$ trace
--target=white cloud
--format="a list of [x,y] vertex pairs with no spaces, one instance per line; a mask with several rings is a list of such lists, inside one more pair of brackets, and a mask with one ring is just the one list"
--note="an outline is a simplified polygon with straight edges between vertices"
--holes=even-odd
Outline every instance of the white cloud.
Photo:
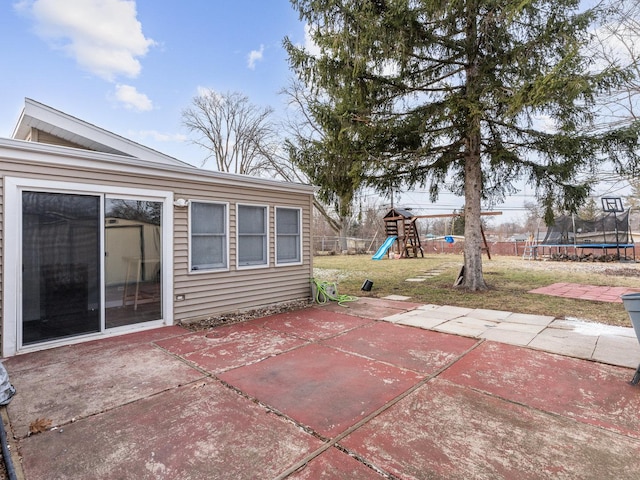
[[255,69],[255,65],[257,61],[261,61],[263,58],[264,49],[264,45],[261,45],[259,50],[253,50],[249,53],[248,58],[248,68],[253,70]]
[[144,139],[150,138],[157,142],[185,142],[189,139],[186,135],[177,133],[175,134],[168,134],[159,132],[155,130],[144,130],[135,132],[131,131],[129,133],[132,137]]
[[219,97],[221,97],[221,95],[212,88],[207,87],[198,85],[196,89],[197,91],[197,95],[203,97],[205,97],[211,95],[215,95]]
[[216,102],[221,103],[225,101],[225,94],[222,93],[212,88],[207,87],[203,86],[198,86],[196,90],[197,90],[197,96],[201,97],[210,98]]
[[305,24],[304,28],[305,36],[304,48],[310,55],[315,56],[319,56],[321,52],[319,46],[313,41],[312,36],[311,27],[309,24]]
[[138,92],[134,86],[120,84],[116,86],[115,99],[119,102],[123,104],[125,108],[137,111],[149,111],[153,109],[152,101],[144,94]]
[[155,42],[143,35],[141,23],[137,20],[136,1],[118,0],[22,0],[14,4],[14,8],[31,16],[35,22],[35,32],[54,48],[62,50],[74,59],[84,69],[111,82],[118,76],[137,77],[142,69],[138,58],[144,56]]
[[603,66],[608,66],[608,63],[612,61],[618,62],[621,66],[626,66],[635,62],[640,55],[640,35],[637,28],[633,28],[629,25],[622,24],[614,25],[609,24],[597,29],[595,33],[599,40],[606,57]]
[[548,114],[538,114],[533,117],[533,125],[535,129],[546,133],[553,134],[558,132],[556,121]]

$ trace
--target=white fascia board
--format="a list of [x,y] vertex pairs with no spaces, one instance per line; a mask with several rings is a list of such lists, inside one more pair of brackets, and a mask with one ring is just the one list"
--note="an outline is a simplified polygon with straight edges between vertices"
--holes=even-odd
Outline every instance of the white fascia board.
[[124,154],[152,162],[196,168],[182,161],[125,138],[31,99],[26,98],[24,108],[14,132],[13,138],[22,139],[28,134],[27,130],[32,119],[39,123],[45,123],[49,128],[35,127],[51,133],[58,129],[78,137],[85,139],[90,143],[100,144]]

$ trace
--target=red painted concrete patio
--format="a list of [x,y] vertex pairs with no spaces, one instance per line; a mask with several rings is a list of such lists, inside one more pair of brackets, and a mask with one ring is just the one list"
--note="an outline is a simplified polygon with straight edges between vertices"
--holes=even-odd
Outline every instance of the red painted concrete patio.
[[[389,323],[378,319],[417,307],[410,303],[364,299],[343,309],[317,307],[195,333],[173,327],[14,357],[4,363],[18,392],[7,409],[15,441],[13,454],[27,479],[432,479],[537,479],[542,478],[637,479],[640,468],[640,388],[628,385],[633,370],[509,345]],[[51,419],[54,429],[27,437],[29,424],[37,418]]]

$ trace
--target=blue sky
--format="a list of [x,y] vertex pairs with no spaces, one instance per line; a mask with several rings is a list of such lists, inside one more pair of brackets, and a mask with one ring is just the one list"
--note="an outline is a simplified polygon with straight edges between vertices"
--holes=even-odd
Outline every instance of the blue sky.
[[198,166],[204,157],[204,151],[188,143],[188,133],[182,125],[181,114],[202,86],[221,92],[239,91],[248,96],[252,103],[281,109],[283,98],[276,93],[286,85],[291,75],[281,40],[287,35],[296,43],[304,43],[304,27],[288,0],[136,0],[8,0],[0,3],[0,137],[10,137],[26,96],[98,126]]
[[[282,112],[284,98],[277,92],[287,85],[291,76],[282,42],[286,35],[298,44],[305,44],[304,26],[288,0],[6,0],[0,4],[0,137],[10,137],[24,103],[24,97],[28,97],[115,133],[200,167],[206,152],[189,143],[188,133],[182,125],[181,113],[203,86],[220,92],[240,91],[256,105],[273,107],[278,112]],[[448,213],[462,205],[462,199],[443,192],[437,205],[431,205],[425,192],[415,191],[404,194],[399,204],[422,209],[420,213]],[[523,188],[521,192],[495,208],[506,211],[503,220],[524,218],[523,202],[535,200],[530,189]]]

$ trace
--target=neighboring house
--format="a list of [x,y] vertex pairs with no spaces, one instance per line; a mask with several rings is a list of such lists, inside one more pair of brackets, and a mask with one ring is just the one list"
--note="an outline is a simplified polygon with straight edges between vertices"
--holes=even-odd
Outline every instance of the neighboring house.
[[2,356],[104,337],[309,297],[312,272],[311,239],[312,186],[202,170],[111,133],[27,98],[12,139],[0,139],[1,211],[0,233],[2,237],[1,274]]

